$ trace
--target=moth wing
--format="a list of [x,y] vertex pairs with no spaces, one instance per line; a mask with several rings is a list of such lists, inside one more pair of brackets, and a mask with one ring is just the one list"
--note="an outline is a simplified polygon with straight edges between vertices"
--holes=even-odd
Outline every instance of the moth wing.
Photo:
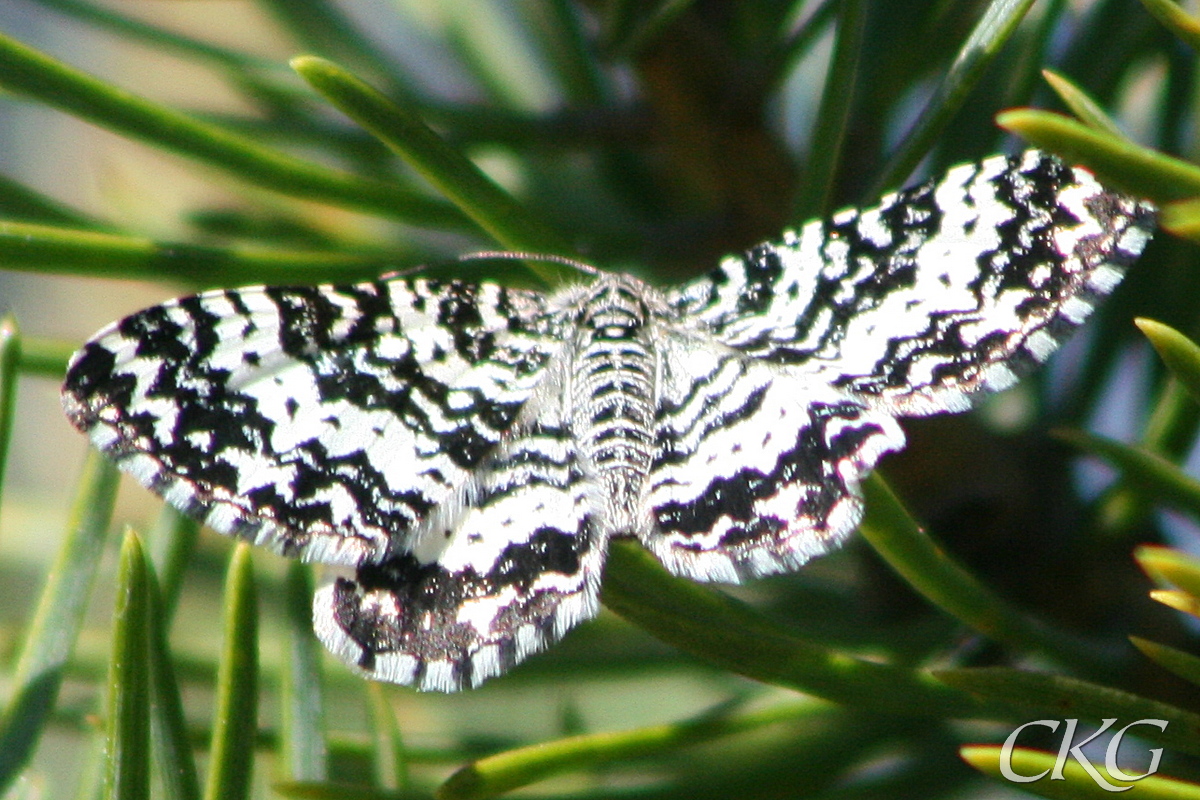
[[764,243],[741,257],[728,257],[714,272],[679,289],[670,300],[683,316],[724,344],[748,356],[783,366],[796,376],[829,385],[900,416],[964,410],[973,391],[1004,389],[1032,365],[1042,362],[1117,283],[1148,241],[1155,221],[1152,206],[1103,188],[1087,171],[1067,166],[1052,156],[1032,150],[1011,158],[1001,156],[952,168],[940,179],[884,197],[878,206],[864,211],[848,210],[808,224],[779,244]]
[[566,428],[535,424],[503,443],[477,470],[472,481],[459,498],[443,505],[411,549],[380,562],[360,565],[354,580],[341,579],[319,591],[314,601],[314,626],[327,648],[371,678],[442,691],[477,685],[560,638],[573,625],[596,614],[607,535],[592,512],[593,486],[580,469],[573,440]]
[[258,287],[205,293],[146,309],[104,329],[75,355],[68,370],[62,396],[68,418],[126,471],[175,506],[217,530],[306,560],[354,566],[405,550],[424,518],[468,481],[518,415],[558,342],[530,328],[543,309],[539,296],[492,286],[418,280],[396,280],[355,285],[299,288]]

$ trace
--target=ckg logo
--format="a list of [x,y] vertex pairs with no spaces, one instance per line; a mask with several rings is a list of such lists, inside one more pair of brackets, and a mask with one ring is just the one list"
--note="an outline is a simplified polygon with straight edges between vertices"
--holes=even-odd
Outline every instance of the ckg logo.
[[[1063,770],[1068,758],[1074,758],[1098,786],[1105,791],[1122,792],[1134,787],[1130,785],[1121,786],[1110,783],[1106,777],[1100,773],[1084,753],[1083,748],[1109,730],[1117,720],[1113,718],[1102,719],[1102,726],[1089,736],[1078,743],[1074,742],[1079,719],[1056,720],[1044,719],[1025,723],[1015,729],[1006,739],[1001,749],[999,765],[1003,777],[1014,783],[1031,783],[1042,779],[1049,775],[1049,780],[1064,780]],[[1036,775],[1019,775],[1012,769],[1012,752],[1018,737],[1024,729],[1034,726],[1043,726],[1057,733],[1061,722],[1065,722],[1061,743],[1053,769],[1048,769]],[[1128,774],[1118,767],[1117,759],[1125,734],[1137,726],[1152,726],[1165,733],[1168,721],[1156,719],[1142,719],[1130,723],[1112,733],[1105,752],[1104,765],[1109,775],[1122,781],[1135,782],[1157,772],[1162,757],[1162,748],[1149,749],[1151,760],[1146,772],[1139,774]]]

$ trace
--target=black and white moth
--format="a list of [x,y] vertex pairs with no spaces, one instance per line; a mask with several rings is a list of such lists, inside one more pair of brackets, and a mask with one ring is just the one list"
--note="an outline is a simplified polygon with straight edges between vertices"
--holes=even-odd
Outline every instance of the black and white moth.
[[1117,283],[1150,238],[1155,217],[1151,205],[1102,188],[1090,174],[1036,151],[954,167],[938,180],[886,196],[875,209],[844,211],[725,260],[706,276],[664,291],[628,275],[607,273],[547,295],[477,283],[403,277],[349,286],[255,287],[207,292],[147,309],[104,328],[73,357],[62,393],[69,420],[138,481],[214,529],[312,562],[348,566],[357,573],[318,590],[314,602],[314,629],[330,651],[371,678],[445,691],[478,684],[539,650],[597,611],[600,575],[610,537],[635,537],[674,574],[702,581],[733,582],[796,568],[841,543],[862,518],[858,483],[883,455],[905,445],[897,418],[966,410],[972,393],[1008,387],[1026,368],[1043,361]]

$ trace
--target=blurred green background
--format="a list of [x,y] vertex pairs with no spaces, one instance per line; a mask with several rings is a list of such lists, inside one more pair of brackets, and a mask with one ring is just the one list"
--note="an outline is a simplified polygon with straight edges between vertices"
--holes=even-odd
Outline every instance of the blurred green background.
[[[972,769],[957,754],[964,743],[999,744],[1018,723],[1041,718],[1170,718],[1162,772],[1195,780],[1200,743],[1195,624],[1146,595],[1154,585],[1132,556],[1140,542],[1196,550],[1196,487],[1187,476],[1199,416],[1187,390],[1185,346],[1175,381],[1131,319],[1150,316],[1194,338],[1200,323],[1195,246],[1163,232],[1095,319],[1048,367],[967,415],[905,423],[912,444],[881,469],[902,505],[872,483],[867,535],[796,573],[733,588],[679,585],[625,547],[613,556],[601,617],[484,688],[448,697],[369,685],[317,651],[307,623],[307,572],[265,552],[252,555],[257,602],[241,589],[251,569],[230,541],[159,515],[161,504],[140,486],[122,484],[110,517],[108,476],[94,466],[77,482],[87,445],[62,419],[57,388],[68,354],[103,323],[170,296],[211,286],[355,279],[449,260],[473,250],[523,246],[568,253],[663,284],[688,278],[785,228],[970,160],[1029,145],[996,125],[996,113],[1023,105],[1077,114],[1098,139],[1058,132],[1036,142],[1092,166],[1130,192],[1166,203],[1196,196],[1196,30],[1157,1],[946,2],[625,0],[4,0],[0,11],[0,269],[0,458],[5,465],[0,521],[0,641],[4,647],[0,782],[15,797],[166,796],[425,797],[472,759],[492,755],[442,788],[443,796],[482,796],[505,789],[553,797],[998,797],[1050,791],[1098,792],[1090,778],[1018,787]],[[287,63],[299,53],[326,57],[384,94],[385,144],[331,107],[364,98],[345,73],[310,63],[302,79]],[[124,525],[141,531],[164,598],[138,584],[139,556],[118,557]],[[259,663],[220,670],[222,635],[229,629],[260,643]],[[458,265],[461,273],[535,285],[548,279],[509,265]],[[158,650],[134,611],[143,600],[170,637]],[[1178,551],[1158,550],[1179,581],[1199,570]],[[1137,446],[1122,449],[1050,430],[1088,431]],[[1020,743],[1055,751],[1060,739],[1031,730]],[[1185,238],[1194,213],[1181,203],[1170,230]],[[513,199],[463,170],[462,154]],[[430,145],[413,120],[426,122],[447,148]],[[1128,635],[1160,643],[1139,653]],[[1053,88],[1044,68],[1071,82]]]

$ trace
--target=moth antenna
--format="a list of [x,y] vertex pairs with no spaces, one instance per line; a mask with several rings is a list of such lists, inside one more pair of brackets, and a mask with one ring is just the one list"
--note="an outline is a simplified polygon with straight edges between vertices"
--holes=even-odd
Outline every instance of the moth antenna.
[[499,259],[512,260],[537,261],[557,264],[571,268],[595,277],[603,273],[595,266],[583,261],[569,257],[556,254],[524,251],[513,251],[497,250],[495,251],[478,251],[459,256],[456,260],[462,262],[473,260]]
[[[435,264],[460,263],[477,260],[499,259],[508,260],[539,261],[560,264],[597,278],[603,274],[600,269],[586,262],[561,255],[526,251],[512,251],[496,250],[494,251],[479,251],[461,255],[448,262],[434,262]],[[379,279],[384,281],[418,274],[430,268],[430,264],[418,264],[404,269],[389,271],[380,275]]]

